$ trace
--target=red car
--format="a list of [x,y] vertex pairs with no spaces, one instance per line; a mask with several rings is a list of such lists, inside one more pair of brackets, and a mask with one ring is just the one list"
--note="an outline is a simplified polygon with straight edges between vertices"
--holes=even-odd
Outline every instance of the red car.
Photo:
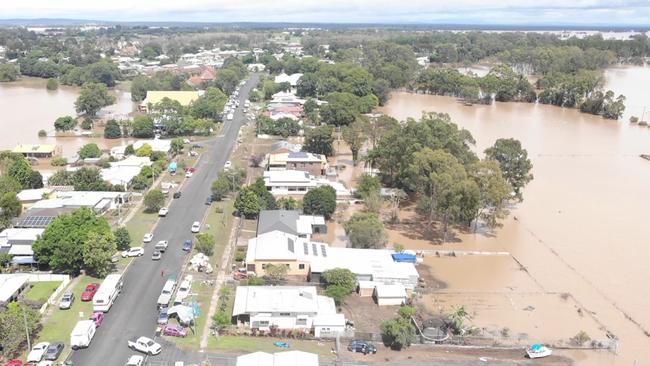
[[21,360],[17,359],[12,359],[14,360],[10,360],[7,364],[6,362],[5,366],[23,366],[23,362]]
[[91,283],[86,286],[86,287],[82,294],[81,299],[83,301],[91,301],[99,288],[100,285],[97,283]]
[[197,171],[198,170],[194,167],[186,167],[185,170],[186,172],[190,172],[193,173]]

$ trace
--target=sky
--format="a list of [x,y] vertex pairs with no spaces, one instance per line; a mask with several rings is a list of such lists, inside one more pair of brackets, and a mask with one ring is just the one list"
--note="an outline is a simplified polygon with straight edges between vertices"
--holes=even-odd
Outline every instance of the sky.
[[385,23],[457,24],[552,25],[605,25],[614,26],[635,25],[650,26],[650,0],[430,0],[226,0],[65,0],[0,0],[0,19],[29,18],[51,18],[84,19],[111,21],[176,21],[199,22],[248,22]]

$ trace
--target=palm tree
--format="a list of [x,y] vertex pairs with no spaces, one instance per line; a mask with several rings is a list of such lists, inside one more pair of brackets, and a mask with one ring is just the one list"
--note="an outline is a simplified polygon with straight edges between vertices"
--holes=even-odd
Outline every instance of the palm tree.
[[458,334],[464,334],[464,328],[463,330],[465,320],[469,319],[469,315],[465,308],[461,305],[462,306],[454,307],[452,311],[448,316],[449,321],[452,328],[453,333]]

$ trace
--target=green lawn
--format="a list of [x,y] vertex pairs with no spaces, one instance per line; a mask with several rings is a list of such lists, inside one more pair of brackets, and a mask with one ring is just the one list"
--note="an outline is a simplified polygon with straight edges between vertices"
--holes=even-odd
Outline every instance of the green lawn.
[[211,263],[214,267],[214,271],[217,272],[222,260],[222,256],[225,249],[229,242],[234,217],[232,214],[234,210],[234,199],[230,199],[225,201],[214,202],[210,208],[204,227],[204,231],[214,235],[215,239],[215,244],[214,253],[211,258]]
[[128,231],[132,239],[131,246],[142,246],[145,244],[142,242],[144,234],[151,232],[155,223],[158,218],[157,213],[144,213],[144,207],[133,216],[133,217],[126,225]]
[[307,352],[316,353],[323,357],[329,358],[334,357],[330,351],[334,344],[333,342],[312,341],[307,340],[284,339],[269,337],[235,336],[222,336],[218,337],[209,337],[208,347],[210,351],[223,351],[230,352],[234,351],[251,352],[261,351],[264,352],[277,352],[285,350],[274,345],[274,342],[280,341],[290,343],[290,350],[298,350]]
[[66,289],[66,291],[72,290],[75,296],[75,301],[71,309],[67,310],[62,310],[58,308],[58,304],[53,305],[47,310],[53,312],[44,324],[43,328],[38,337],[38,341],[62,341],[69,346],[70,333],[79,320],[88,319],[92,313],[92,301],[86,302],[81,302],[81,294],[87,284],[94,282],[101,284],[102,280],[87,275],[82,277],[74,287]]
[[61,283],[61,281],[46,281],[44,282],[35,282],[30,290],[26,293],[25,297],[30,300],[42,302],[46,302],[51,295]]

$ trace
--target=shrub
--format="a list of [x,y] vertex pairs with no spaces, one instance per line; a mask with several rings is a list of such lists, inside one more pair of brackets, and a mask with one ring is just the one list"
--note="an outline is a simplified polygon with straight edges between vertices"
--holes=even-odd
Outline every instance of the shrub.
[[38,131],[38,137],[47,137],[47,132],[44,130],[42,129]]
[[58,80],[55,78],[51,78],[47,80],[46,87],[47,90],[57,90],[59,86]]
[[145,195],[144,202],[145,208],[147,212],[155,212],[159,210],[163,207],[165,200],[165,195],[160,189],[154,189],[150,191]]
[[59,156],[58,156],[51,159],[50,164],[53,166],[64,166],[68,164],[67,158]]

